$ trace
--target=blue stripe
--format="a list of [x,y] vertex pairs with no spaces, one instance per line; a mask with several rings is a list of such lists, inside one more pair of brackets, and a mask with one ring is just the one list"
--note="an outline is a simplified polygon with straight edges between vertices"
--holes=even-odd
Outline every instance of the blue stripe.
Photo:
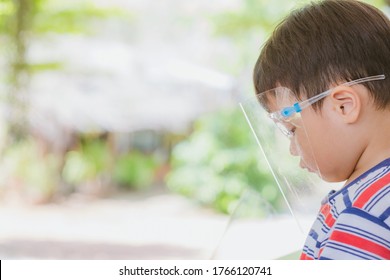
[[327,247],[350,254],[356,256],[360,258],[367,259],[375,259],[379,260],[380,258],[379,259],[376,255],[372,255],[360,250],[356,249],[353,247],[348,246],[340,244],[340,243],[329,242],[327,246]]
[[310,236],[315,240],[319,239],[318,238],[318,234],[314,231],[316,230],[311,229],[313,230],[310,230],[309,235]]
[[[330,203],[329,201],[330,207],[331,205],[330,212],[335,219],[337,219],[339,215],[339,214],[336,204],[337,203],[335,199],[333,199]],[[345,206],[344,204],[344,208],[345,210]]]
[[319,244],[320,242],[320,246],[318,248],[320,249],[325,246],[328,240],[328,236],[327,238],[321,241],[318,241]]
[[307,245],[305,245],[302,251],[308,256],[313,257],[311,258],[316,258],[314,255],[314,250],[310,249]]
[[328,228],[324,223],[323,226],[321,229],[321,231],[325,234],[327,234],[330,230],[329,226]]
[[352,205],[351,201],[349,197],[349,193],[348,191],[344,191],[343,194],[343,201],[345,205],[347,208],[352,206]]
[[325,218],[321,213],[321,215],[317,217],[317,220],[320,222],[321,226],[321,231],[325,233],[329,232],[330,228],[325,224]]
[[372,198],[371,197],[371,201],[364,207],[367,211],[369,211],[379,202],[377,201],[381,199],[385,196],[390,193],[390,186],[388,185],[386,186],[385,186],[383,190],[382,190],[376,195]]
[[325,220],[322,214],[317,217],[317,221],[319,222],[321,226],[320,230],[324,233],[327,234],[329,232],[330,228],[325,224]]
[[390,215],[390,207],[389,207],[382,213],[383,214],[379,216],[379,219],[383,221],[387,219]]
[[[336,205],[334,205],[332,212],[334,217],[337,218],[335,217],[339,217],[340,214],[338,209]],[[345,204],[344,207],[342,210],[342,212],[345,208]]]
[[374,223],[380,226],[386,228],[384,229],[390,230],[390,228],[381,220],[379,218],[372,215],[363,210],[362,210],[358,208],[352,207],[346,209],[341,213],[347,213],[355,215],[361,217]]

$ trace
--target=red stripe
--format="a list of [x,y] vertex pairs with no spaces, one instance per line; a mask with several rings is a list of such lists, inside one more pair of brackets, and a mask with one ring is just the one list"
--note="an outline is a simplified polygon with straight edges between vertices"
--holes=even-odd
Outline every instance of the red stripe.
[[333,214],[329,213],[325,220],[326,225],[330,228],[334,225],[335,221],[335,220],[332,215]]
[[327,216],[330,210],[330,206],[329,204],[325,204],[321,207],[320,212],[325,218]]
[[322,252],[324,248],[323,246],[319,251],[318,257],[320,257],[322,254]]
[[300,260],[313,260],[313,258],[309,257],[309,256],[302,252],[301,257],[300,255]]
[[368,202],[372,196],[376,194],[382,187],[389,184],[390,182],[390,173],[388,173],[388,174],[378,180],[360,194],[353,204],[353,206],[361,209]]
[[390,250],[387,248],[376,243],[358,236],[349,233],[338,231],[334,231],[331,236],[330,239],[341,243],[347,244],[365,251],[374,253],[375,254],[385,259],[390,259]]
[[325,224],[329,227],[332,227],[335,222],[335,220],[330,211],[330,207],[331,208],[329,204],[324,204],[320,210],[320,213],[323,215]]

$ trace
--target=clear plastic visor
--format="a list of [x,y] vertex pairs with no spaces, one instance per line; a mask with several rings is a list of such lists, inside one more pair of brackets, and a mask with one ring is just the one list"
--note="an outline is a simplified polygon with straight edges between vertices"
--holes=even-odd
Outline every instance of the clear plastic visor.
[[[244,193],[241,202],[232,216],[230,224],[216,254],[216,258],[245,259],[269,259],[282,257],[295,250],[299,252],[311,226],[324,199],[330,191],[330,186],[322,180],[321,172],[319,168],[310,136],[311,131],[305,117],[298,112],[287,118],[282,116],[280,112],[298,102],[291,91],[286,88],[281,87],[260,94],[241,103],[240,106],[247,121],[248,127],[253,133],[259,148],[259,161],[266,161],[267,171],[273,174],[274,182],[274,188],[281,192],[286,204],[284,214],[273,213],[267,217],[246,217],[247,208],[252,207],[251,211],[255,213],[257,208],[264,207],[266,201],[256,186]],[[299,257],[296,252],[294,258]],[[258,182],[259,185],[265,182]]]

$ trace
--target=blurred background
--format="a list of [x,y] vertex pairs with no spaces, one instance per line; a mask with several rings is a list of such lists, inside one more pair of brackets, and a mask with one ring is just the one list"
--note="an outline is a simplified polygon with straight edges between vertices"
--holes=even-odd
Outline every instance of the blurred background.
[[[198,259],[221,258],[274,258],[300,249],[305,236],[295,232],[296,224],[290,217],[282,196],[274,185],[271,175],[238,105],[239,100],[252,95],[252,70],[263,43],[276,25],[290,10],[309,1],[233,0],[229,1],[137,0],[0,0],[0,215],[0,257],[4,259]],[[279,248],[269,241],[285,228],[291,228],[289,243],[278,240]],[[260,222],[256,228],[245,222],[239,230],[233,226],[243,217],[256,217]],[[366,1],[385,10],[386,1]]]

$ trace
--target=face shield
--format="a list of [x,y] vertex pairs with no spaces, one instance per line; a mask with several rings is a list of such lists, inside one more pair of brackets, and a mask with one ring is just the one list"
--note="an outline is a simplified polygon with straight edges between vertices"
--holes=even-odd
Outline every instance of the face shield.
[[[232,218],[224,236],[216,252],[216,258],[227,259],[273,259],[281,257],[301,248],[320,207],[321,203],[326,203],[327,195],[335,186],[323,180],[323,159],[320,155],[319,146],[315,141],[318,137],[321,128],[313,126],[313,121],[307,113],[312,104],[330,95],[336,88],[331,89],[304,101],[299,101],[290,89],[283,87],[278,87],[241,102],[240,106],[259,147],[259,160],[264,159],[275,182],[274,186],[283,196],[289,215],[280,217],[272,213],[266,217],[244,217],[243,213],[248,211],[243,209],[249,207],[253,208],[251,213],[257,213],[256,208],[263,208],[266,203],[262,197],[261,193],[256,192],[256,188],[246,191]],[[369,81],[384,79],[384,75],[377,75],[341,84],[346,87]]]
[[254,98],[241,103],[240,105],[246,119],[260,149],[275,180],[275,183],[283,196],[290,212],[297,220],[299,226],[304,232],[303,225],[299,223],[299,213],[310,213],[313,209],[311,201],[313,196],[320,196],[325,194],[327,190],[324,191],[321,172],[313,146],[310,127],[301,113],[303,109],[299,102],[289,88],[279,87],[269,91],[259,94]]
[[[304,120],[299,112],[287,118],[283,118],[279,113],[297,102],[289,89],[280,87],[272,90],[240,103],[241,108],[258,145],[258,158],[266,163],[259,165],[267,169],[258,171],[271,173],[274,180],[273,188],[282,194],[285,206],[282,214],[274,211],[262,192],[264,188],[260,186],[254,186],[250,189],[245,190],[238,205],[232,215],[226,231],[216,251],[214,258],[219,259],[276,259],[295,251],[300,250],[317,211],[321,200],[326,194],[326,188],[320,186],[319,170],[310,143]],[[256,182],[255,184],[269,184],[269,182]],[[266,109],[260,104],[267,104]]]

